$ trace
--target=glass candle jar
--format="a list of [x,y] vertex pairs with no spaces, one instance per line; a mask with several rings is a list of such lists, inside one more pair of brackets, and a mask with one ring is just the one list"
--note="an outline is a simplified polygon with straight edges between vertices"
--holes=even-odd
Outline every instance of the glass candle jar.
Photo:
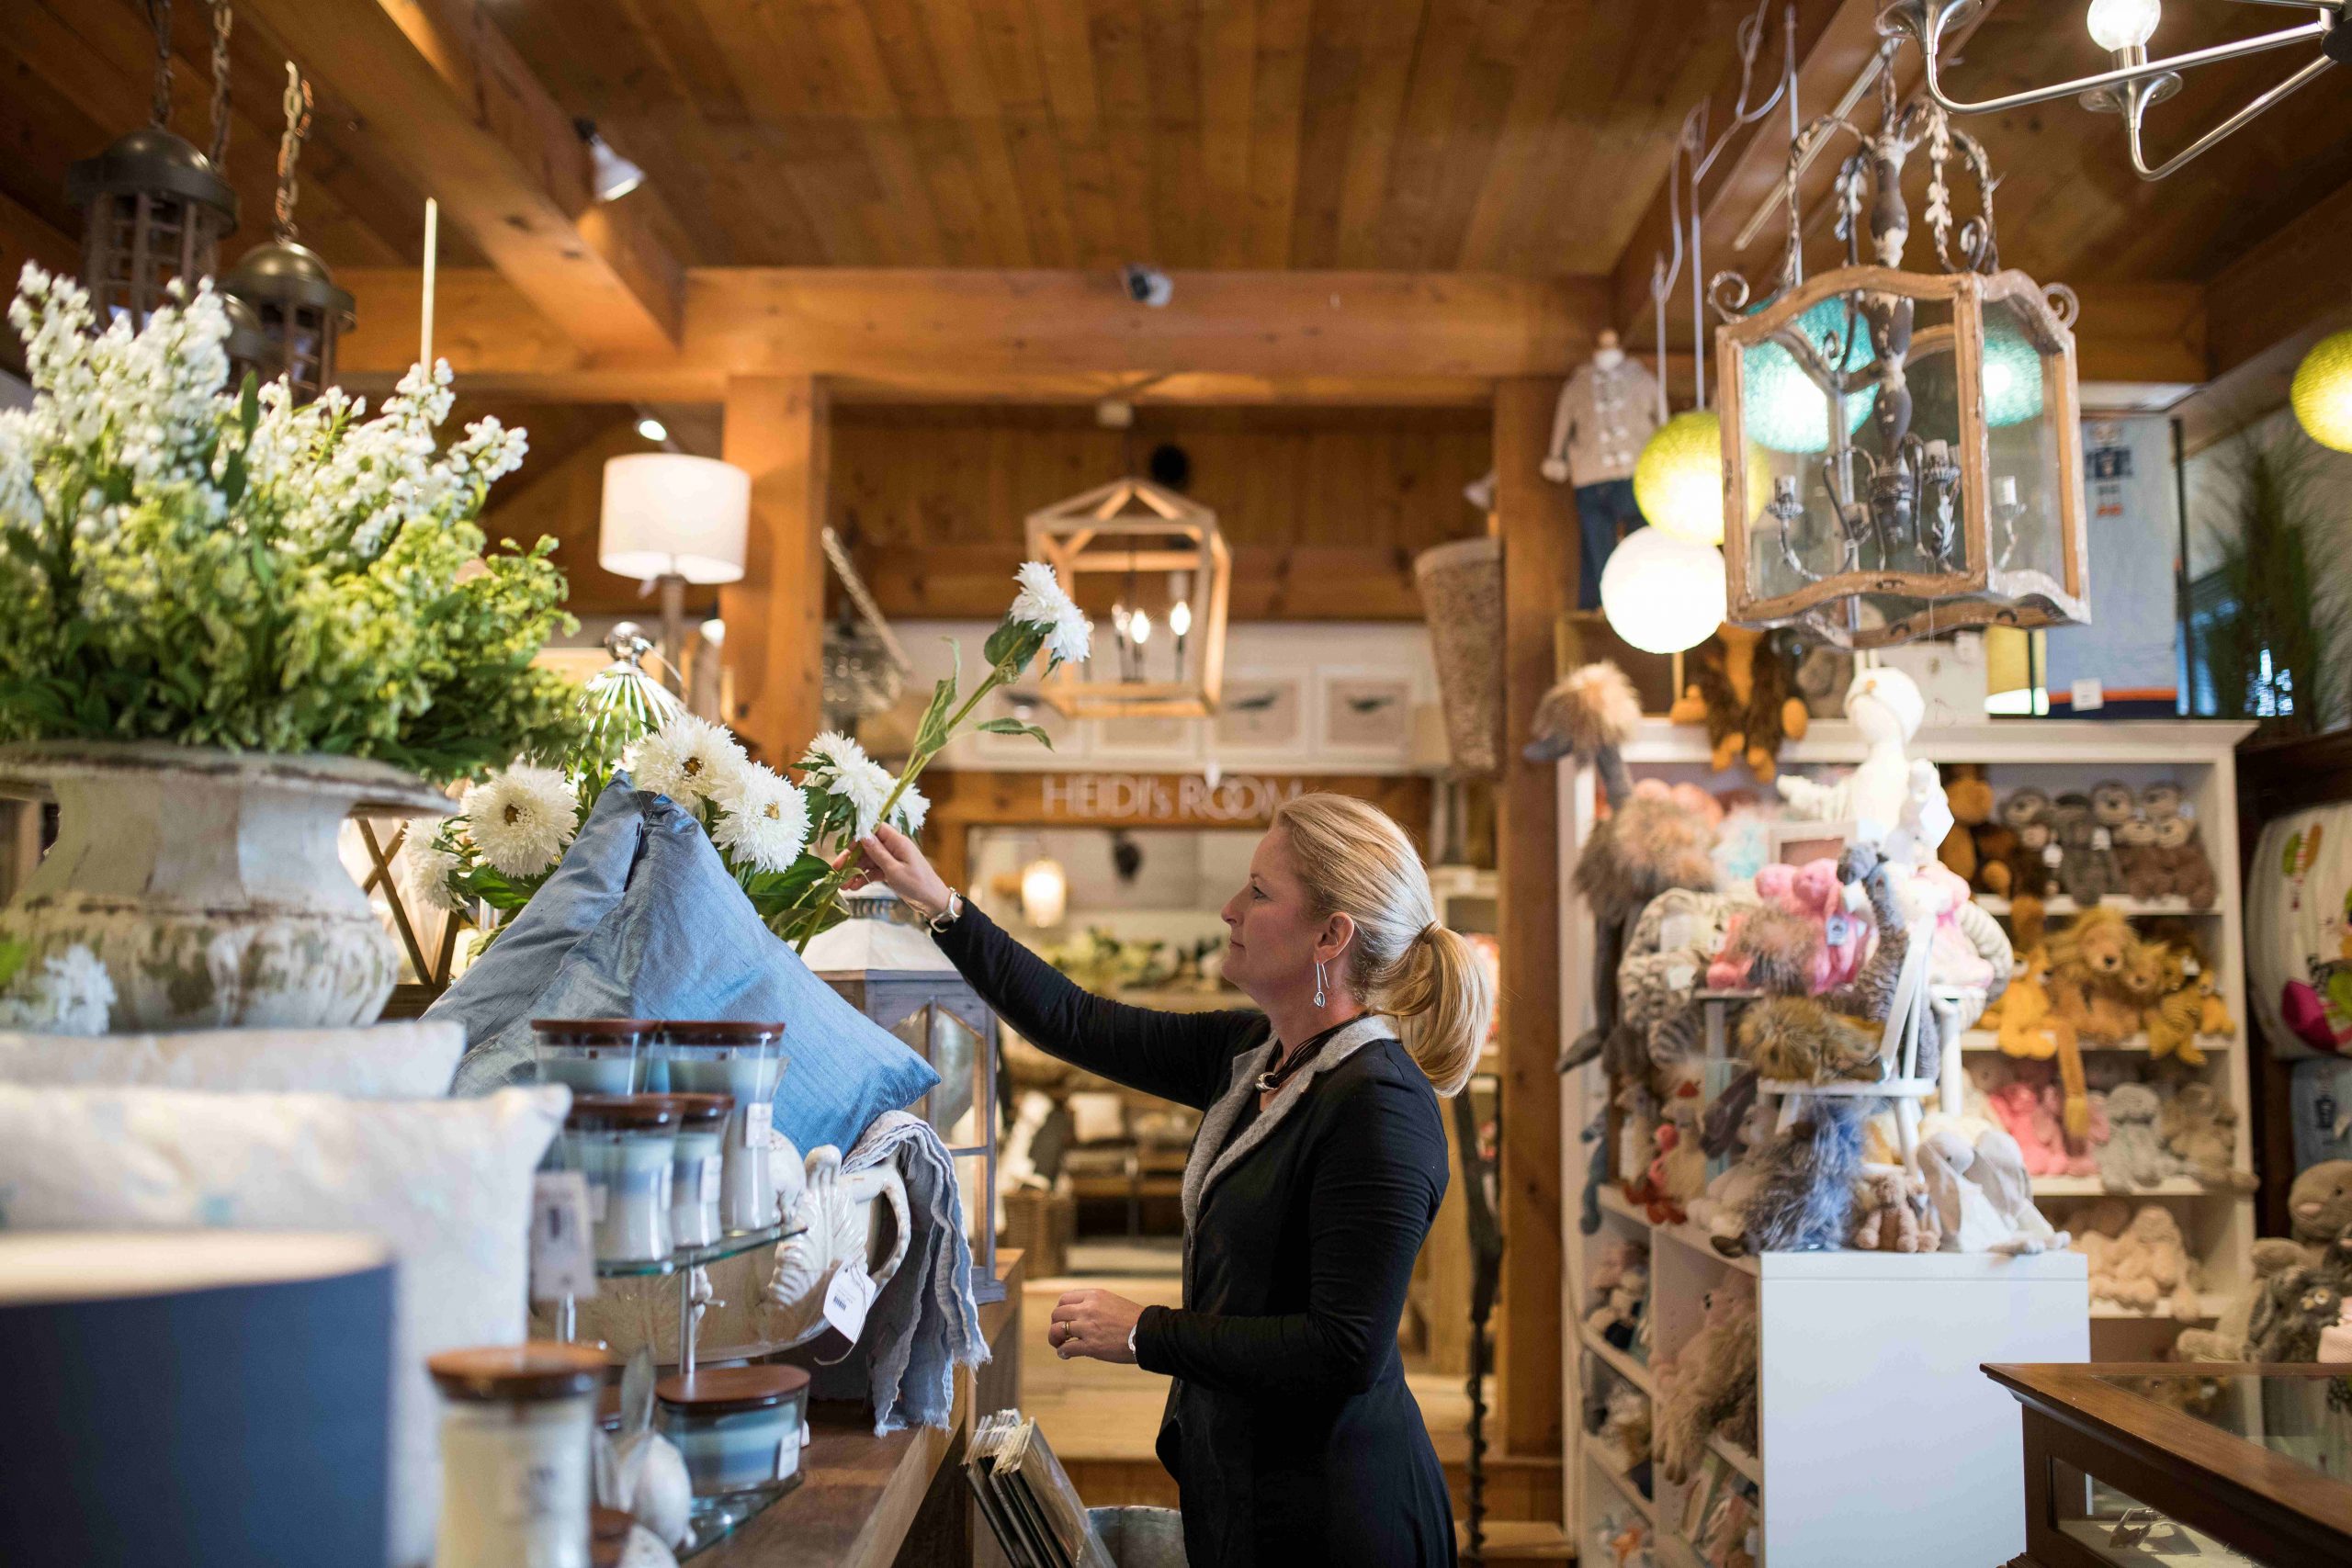
[[567,1086],[578,1093],[626,1095],[643,1089],[644,1047],[659,1026],[649,1021],[623,1019],[534,1020],[535,1056],[539,1082]]
[[723,1145],[727,1125],[736,1105],[730,1096],[720,1094],[677,1094],[670,1097],[680,1105],[680,1117],[673,1156],[671,1221],[673,1243],[679,1247],[705,1246],[722,1240]]
[[563,1134],[567,1165],[582,1171],[588,1190],[595,1256],[599,1262],[650,1262],[667,1258],[675,1248],[670,1216],[673,1156],[682,1111],[677,1097],[664,1095],[578,1096],[573,1100]]
[[594,1393],[606,1373],[606,1358],[599,1348],[534,1341],[524,1345],[450,1350],[428,1358],[428,1370],[444,1399],[441,1438],[443,1495],[435,1558],[436,1568],[590,1568],[591,1427]]
[[795,1366],[762,1365],[699,1369],[691,1375],[668,1377],[657,1384],[655,1428],[681,1450],[696,1499],[729,1498],[750,1495],[778,1495],[798,1483],[800,1451],[805,1443],[809,1373]]
[[721,1226],[728,1234],[762,1230],[777,1224],[776,1191],[770,1167],[769,1142],[774,1095],[786,1061],[779,1053],[784,1024],[719,1021],[671,1021],[662,1024],[654,1047],[673,1092],[727,1094],[735,1102],[722,1138]]

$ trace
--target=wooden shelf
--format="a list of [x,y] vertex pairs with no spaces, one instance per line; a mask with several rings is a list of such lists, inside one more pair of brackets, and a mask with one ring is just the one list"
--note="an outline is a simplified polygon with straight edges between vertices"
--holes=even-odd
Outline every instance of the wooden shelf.
[[1579,1336],[1585,1348],[1645,1395],[1655,1397],[1654,1386],[1647,1368],[1626,1353],[1607,1343],[1597,1332],[1580,1325]]
[[1713,1433],[1709,1438],[1709,1448],[1760,1489],[1764,1483],[1760,1462],[1755,1455],[1718,1433]]
[[1602,1450],[1595,1434],[1586,1432],[1581,1435],[1587,1461],[1602,1473],[1622,1497],[1655,1526],[1656,1511],[1653,1500],[1643,1496],[1631,1478],[1614,1468],[1610,1455]]
[[[2116,909],[2131,918],[2188,917],[2199,918],[2216,917],[2225,913],[2218,903],[2202,908],[2192,908],[2186,898],[2172,897],[2147,900],[2113,897],[2101,900],[2098,907]],[[2069,918],[2081,912],[2081,907],[2071,897],[2059,894],[2044,900],[2044,914]],[[2010,899],[1988,894],[1977,894],[1973,900],[1988,913],[2006,918],[2012,911]]]
[[[2148,1054],[2151,1048],[2145,1034],[2111,1043],[2086,1040],[2081,1042],[2081,1049],[2086,1052],[2105,1052]],[[1972,1029],[1962,1032],[1962,1047],[1964,1052],[2000,1054],[1997,1031]],[[2198,1049],[2209,1055],[2235,1049],[2238,1043],[2238,1036],[2201,1034],[2195,1039]],[[2012,1057],[2013,1060],[2050,1060],[2053,1058]]]
[[2153,1186],[2109,1188],[2100,1177],[2033,1177],[2031,1190],[2035,1197],[2104,1196],[2136,1198],[2221,1196],[2249,1199],[2252,1194],[2227,1188],[2211,1188],[2188,1178],[2173,1178]]
[[1600,1187],[1597,1200],[1598,1206],[1603,1213],[1612,1214],[1645,1228],[1650,1224],[1647,1214],[1625,1196],[1622,1189],[1615,1182],[1603,1182]]
[[1654,1225],[1653,1235],[1669,1240],[1702,1255],[1720,1266],[1755,1276],[1759,1272],[1758,1261],[1753,1254],[1747,1254],[1735,1258],[1728,1258],[1716,1251],[1707,1232],[1694,1223],[1687,1221],[1678,1225]]
[[[2180,1322],[2167,1306],[2162,1305],[2152,1311],[2143,1312],[2126,1308],[2113,1303],[2093,1300],[2088,1314],[2094,1321],[2150,1321]],[[2209,1322],[2218,1319],[2230,1305],[2233,1298],[2225,1292],[2207,1292],[2200,1294],[2200,1311],[2197,1321]]]

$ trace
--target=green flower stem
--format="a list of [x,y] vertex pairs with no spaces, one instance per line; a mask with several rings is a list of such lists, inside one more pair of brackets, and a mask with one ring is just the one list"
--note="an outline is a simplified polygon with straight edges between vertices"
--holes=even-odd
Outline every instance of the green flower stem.
[[[960,727],[988,694],[1009,681],[1009,671],[993,668],[988,678],[947,721],[942,740],[931,750],[915,751],[883,806],[877,822],[887,822],[901,797],[933,759],[954,739]],[[795,934],[790,938],[797,953],[804,953],[816,933],[813,925],[822,911],[831,906],[857,867],[863,851],[854,842],[842,863],[813,886],[796,911],[790,925]]]

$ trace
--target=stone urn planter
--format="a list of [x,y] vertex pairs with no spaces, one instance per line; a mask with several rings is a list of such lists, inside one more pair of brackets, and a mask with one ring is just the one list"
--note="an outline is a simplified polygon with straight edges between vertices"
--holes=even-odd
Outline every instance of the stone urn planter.
[[453,803],[418,778],[382,762],[333,756],[240,753],[146,742],[50,741],[0,748],[0,791],[56,798],[60,811],[58,841],[0,918],[0,940],[26,941],[35,961],[79,942],[103,961],[118,992],[109,1027],[118,1032],[237,1027],[341,1027],[374,1022],[398,977],[399,949],[338,855],[339,826],[356,806],[375,816],[446,816]]

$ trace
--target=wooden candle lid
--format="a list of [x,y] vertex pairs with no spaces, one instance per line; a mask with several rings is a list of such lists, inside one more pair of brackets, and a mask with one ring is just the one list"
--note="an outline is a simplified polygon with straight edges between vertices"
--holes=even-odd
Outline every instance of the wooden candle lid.
[[711,1046],[738,1046],[764,1044],[778,1042],[784,1037],[786,1026],[783,1021],[664,1021],[658,1026],[662,1042],[669,1044]]
[[590,1512],[591,1530],[591,1568],[618,1568],[625,1559],[630,1536],[636,1523],[632,1516],[621,1510],[592,1505]]
[[610,1361],[601,1347],[550,1341],[530,1341],[519,1345],[462,1348],[428,1357],[428,1371],[446,1398],[479,1402],[530,1403],[586,1394],[605,1381]]
[[705,1126],[724,1121],[735,1109],[735,1100],[731,1095],[717,1093],[677,1093],[665,1097],[678,1107],[680,1124],[684,1127]]
[[634,1043],[655,1032],[661,1026],[657,1021],[616,1018],[533,1020],[531,1026],[540,1043],[562,1045],[605,1045]]
[[675,1127],[681,1120],[683,1097],[661,1094],[614,1095],[575,1094],[566,1119],[566,1128],[576,1131],[605,1130],[651,1131]]
[[806,1391],[811,1377],[806,1370],[779,1364],[699,1369],[690,1376],[673,1376],[662,1380],[655,1389],[659,1402],[701,1416],[717,1416],[775,1406]]

